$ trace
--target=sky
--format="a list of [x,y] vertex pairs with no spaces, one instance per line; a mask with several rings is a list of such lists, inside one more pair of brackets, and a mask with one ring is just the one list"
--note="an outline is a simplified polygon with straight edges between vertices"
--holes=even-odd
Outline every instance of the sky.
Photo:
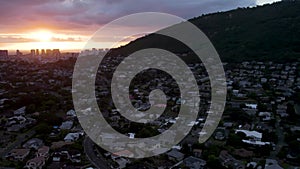
[[[188,19],[204,14],[235,9],[238,7],[244,7],[260,5],[274,2],[279,0],[50,0],[52,1],[44,0],[10,0],[8,1],[0,1],[0,49],[7,49],[11,51],[17,49],[21,50],[40,49],[48,49],[59,48],[63,50],[78,50],[82,49],[87,40],[93,35],[93,33],[106,24],[122,16],[139,12],[162,12],[172,14],[183,18]],[[109,37],[99,48],[106,48],[111,46]],[[120,27],[120,30],[126,31],[127,30]]]

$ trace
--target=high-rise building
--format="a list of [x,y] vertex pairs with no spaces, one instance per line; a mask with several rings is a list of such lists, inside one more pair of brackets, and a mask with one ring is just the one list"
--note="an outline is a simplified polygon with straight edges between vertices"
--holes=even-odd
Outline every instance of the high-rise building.
[[52,53],[54,58],[58,60],[60,57],[60,53],[59,49],[53,49]]
[[45,50],[43,48],[41,51],[41,55],[44,56],[45,56]]
[[39,49],[36,49],[36,53],[35,51],[36,56],[39,56]]
[[5,60],[8,59],[8,50],[0,50],[0,58],[1,60]]
[[31,52],[30,52],[32,57],[36,56],[35,55],[35,49],[32,49]]
[[52,56],[52,50],[50,49],[46,49],[46,55],[48,56]]
[[19,57],[23,55],[19,50],[16,50],[16,56]]

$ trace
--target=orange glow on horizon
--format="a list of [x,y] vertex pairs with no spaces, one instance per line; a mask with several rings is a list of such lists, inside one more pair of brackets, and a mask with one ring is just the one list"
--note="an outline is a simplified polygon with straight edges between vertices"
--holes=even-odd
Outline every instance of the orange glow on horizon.
[[[32,49],[59,49],[62,51],[80,51],[86,49],[86,44],[92,34],[91,33],[83,32],[80,34],[64,32],[61,32],[45,28],[37,29],[28,30],[25,32],[20,33],[0,34],[0,49],[7,50],[13,55],[17,49],[24,52],[24,54],[28,53]],[[99,49],[103,48],[114,48],[126,45],[137,37],[125,37],[121,42],[115,43],[107,37],[103,36],[103,40],[96,42],[94,47]],[[1,42],[1,38],[7,39]]]

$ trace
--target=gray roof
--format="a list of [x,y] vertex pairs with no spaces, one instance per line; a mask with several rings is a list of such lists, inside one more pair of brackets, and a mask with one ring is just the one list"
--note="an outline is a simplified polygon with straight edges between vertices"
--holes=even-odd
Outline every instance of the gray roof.
[[284,169],[280,166],[279,166],[277,161],[272,159],[266,159],[265,169]]
[[167,155],[173,157],[177,159],[183,158],[184,156],[184,154],[174,149],[171,150],[171,151],[167,153]]
[[184,158],[184,162],[185,166],[191,169],[199,169],[203,168],[206,164],[206,161],[199,158],[198,158],[191,156],[189,158],[188,156],[185,160]]

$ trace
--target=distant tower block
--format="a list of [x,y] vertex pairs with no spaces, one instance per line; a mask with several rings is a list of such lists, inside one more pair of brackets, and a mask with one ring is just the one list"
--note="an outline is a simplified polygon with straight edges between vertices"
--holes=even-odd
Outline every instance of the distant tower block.
[[50,49],[46,49],[46,55],[48,56],[52,56],[52,50]]
[[38,57],[39,55],[39,49],[36,49],[35,55],[36,54]]
[[21,57],[23,54],[18,50],[16,50],[16,55],[17,57]]
[[60,53],[59,49],[53,49],[52,54],[53,52],[53,58],[54,56],[57,61],[60,57]]
[[41,55],[44,56],[45,56],[45,50],[43,48],[41,51]]
[[33,49],[32,48],[31,52],[30,52],[32,57],[36,56],[35,55],[35,50]]
[[8,58],[8,50],[0,50],[0,60],[7,60]]

